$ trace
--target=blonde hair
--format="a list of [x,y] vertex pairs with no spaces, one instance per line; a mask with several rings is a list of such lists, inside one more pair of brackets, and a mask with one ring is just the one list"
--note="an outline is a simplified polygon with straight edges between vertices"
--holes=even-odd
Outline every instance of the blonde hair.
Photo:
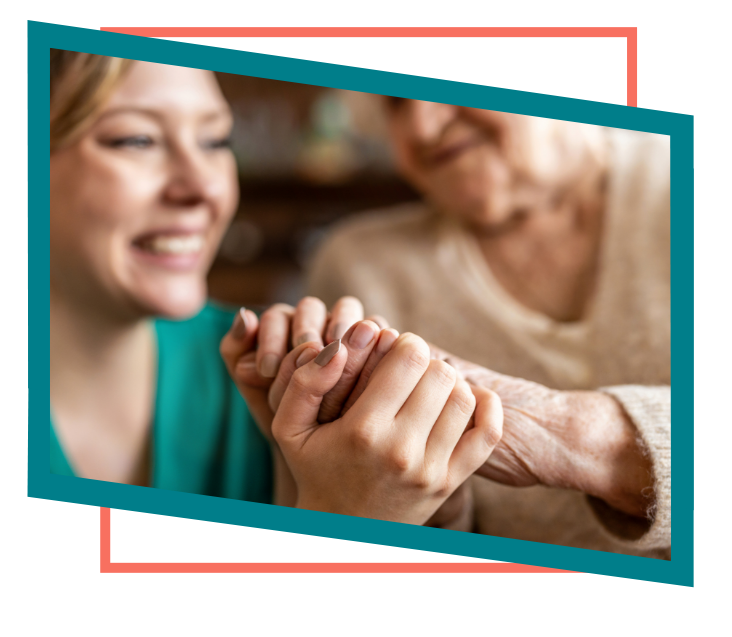
[[50,54],[50,148],[52,152],[75,141],[86,130],[126,73],[133,61],[124,59],[70,51],[51,49]]

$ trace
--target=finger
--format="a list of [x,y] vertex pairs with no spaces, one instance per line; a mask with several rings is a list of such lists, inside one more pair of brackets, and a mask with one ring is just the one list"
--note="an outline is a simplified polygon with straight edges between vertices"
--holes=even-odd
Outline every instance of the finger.
[[258,338],[258,347],[256,359],[259,374],[266,378],[275,378],[281,362],[287,352],[289,339],[290,325],[294,312],[292,306],[284,304],[275,304],[264,312],[261,317]]
[[449,473],[457,482],[462,482],[484,464],[496,446],[500,441],[503,429],[503,411],[500,398],[495,392],[481,387],[470,387],[476,399],[476,405],[474,417],[474,426],[463,433],[454,450],[449,463]]
[[282,398],[290,382],[291,378],[295,371],[315,358],[323,348],[318,343],[308,342],[297,347],[285,356],[281,364],[276,377],[273,382],[269,390],[268,399],[268,403],[273,412],[276,412],[279,407]]
[[381,330],[390,328],[390,324],[383,316],[376,314],[366,317],[367,320],[370,320],[378,325]]
[[255,345],[259,323],[256,314],[250,310],[241,307],[236,314],[230,330],[224,336],[220,344],[220,353],[231,376],[234,377],[234,370],[238,362],[243,355],[253,350]]
[[326,394],[321,405],[318,419],[320,423],[330,422],[338,418],[347,399],[357,381],[362,370],[376,344],[379,333],[379,328],[375,323],[367,320],[358,322],[347,331],[342,341],[348,352],[347,362],[340,378],[333,389]]
[[272,431],[275,438],[280,445],[290,447],[294,444],[302,444],[311,430],[318,425],[317,416],[323,396],[335,385],[340,376],[347,359],[347,352],[338,339],[322,350],[316,358],[295,371],[283,396],[273,422]]
[[376,344],[373,348],[363,368],[353,389],[348,397],[341,413],[346,413],[361,395],[365,389],[373,372],[379,363],[389,351],[398,338],[399,334],[396,330],[390,328],[381,331]]
[[393,434],[396,438],[403,440],[407,438],[412,439],[424,453],[433,426],[437,423],[453,392],[457,378],[456,370],[445,362],[436,360],[430,360],[426,371],[405,403],[396,418]]
[[321,300],[314,297],[305,297],[297,305],[292,322],[292,347],[296,347],[307,342],[312,342],[323,345],[323,333],[326,325],[327,309],[325,305]]
[[428,368],[429,362],[429,350],[426,343],[415,334],[405,333],[398,337],[395,343],[372,374],[369,382],[363,393],[355,402],[347,415],[358,421],[367,418],[372,418],[379,424],[393,421]]
[[359,300],[354,297],[347,296],[341,298],[336,302],[331,311],[331,315],[326,333],[326,344],[343,337],[348,329],[355,323],[363,319],[364,315],[364,311],[363,306]]
[[453,389],[428,438],[425,453],[425,459],[427,463],[434,464],[438,466],[447,466],[456,446],[466,429],[475,410],[476,400],[467,382],[458,378]]

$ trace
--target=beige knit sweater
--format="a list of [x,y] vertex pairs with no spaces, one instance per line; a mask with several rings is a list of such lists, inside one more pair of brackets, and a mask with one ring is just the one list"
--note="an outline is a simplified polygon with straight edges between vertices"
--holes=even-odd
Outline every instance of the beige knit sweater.
[[330,304],[344,294],[361,298],[368,313],[382,313],[399,331],[411,331],[455,355],[502,373],[531,380],[558,389],[601,389],[621,402],[651,452],[654,471],[656,503],[651,521],[642,529],[602,503],[577,492],[541,487],[516,488],[473,477],[477,529],[485,534],[556,544],[670,559],[670,215],[669,200],[670,146],[666,136],[608,130],[612,151],[607,210],[600,256],[600,277],[591,309],[582,323],[562,324],[518,304],[496,283],[474,239],[454,222],[419,203],[363,215],[333,231],[312,263],[309,292]]

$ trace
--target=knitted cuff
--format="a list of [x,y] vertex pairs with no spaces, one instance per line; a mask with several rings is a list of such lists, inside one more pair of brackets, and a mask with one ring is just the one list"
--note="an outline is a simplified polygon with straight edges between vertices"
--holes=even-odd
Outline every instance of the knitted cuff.
[[648,522],[644,528],[637,523],[629,522],[628,517],[599,502],[590,499],[591,507],[606,529],[617,540],[628,546],[641,550],[658,549],[670,549],[671,542],[670,410],[671,396],[670,387],[653,387],[628,385],[602,388],[598,390],[609,395],[619,401],[638,430],[639,438],[650,457],[653,466],[655,502],[648,508]]

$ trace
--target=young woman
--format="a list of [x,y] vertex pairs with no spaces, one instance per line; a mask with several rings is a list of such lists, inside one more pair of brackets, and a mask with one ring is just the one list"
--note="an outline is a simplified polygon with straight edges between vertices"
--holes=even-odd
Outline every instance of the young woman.
[[[426,343],[413,335],[383,336],[373,322],[361,321],[350,331],[363,353],[377,350],[368,369],[374,375],[345,416],[319,425],[317,415],[322,397],[337,386],[349,361],[349,348],[308,339],[283,362],[261,359],[260,370],[280,391],[277,418],[254,392],[251,412],[230,380],[217,348],[223,336],[250,349],[257,336],[257,317],[250,312],[230,313],[207,304],[206,274],[238,201],[236,167],[227,142],[233,120],[211,72],[62,51],[51,51],[50,328],[51,469],[53,473],[263,502],[273,501],[271,452],[265,435],[273,431],[296,479],[293,484],[277,450],[277,503],[420,524],[426,521],[469,475],[484,463],[501,432],[500,402],[489,392],[473,393],[448,364],[430,360]],[[332,319],[337,323],[346,316],[336,308]]]

